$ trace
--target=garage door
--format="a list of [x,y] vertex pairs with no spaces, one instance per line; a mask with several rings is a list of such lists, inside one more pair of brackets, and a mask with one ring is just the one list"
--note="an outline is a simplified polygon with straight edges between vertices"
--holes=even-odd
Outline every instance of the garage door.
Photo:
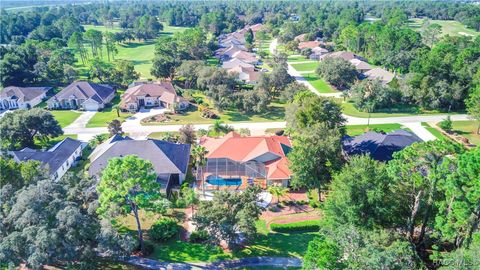
[[83,106],[86,111],[98,111],[99,107],[98,105],[100,104],[96,103],[84,103]]

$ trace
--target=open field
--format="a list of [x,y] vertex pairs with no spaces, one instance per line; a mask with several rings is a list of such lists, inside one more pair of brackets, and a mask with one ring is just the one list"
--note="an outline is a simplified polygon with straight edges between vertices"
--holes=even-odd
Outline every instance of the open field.
[[[430,23],[434,24],[432,23],[438,24],[442,26],[442,35],[461,36],[459,35],[468,36],[476,36],[480,35],[480,32],[468,28],[460,22],[452,20],[430,20]],[[410,22],[408,24],[409,27],[417,31],[421,31],[422,20],[424,19],[416,18],[414,19],[410,19]]]
[[296,64],[294,63],[291,64],[293,68],[300,72],[307,71],[314,71],[318,67],[319,63],[318,61],[310,61],[312,62]]
[[119,113],[120,117],[117,116],[117,111],[112,107],[120,102],[120,97],[118,93],[117,95],[112,101],[112,105],[109,106],[105,108],[101,111],[96,113],[90,120],[87,124],[86,126],[87,128],[94,127],[103,127],[107,126],[107,123],[113,121],[111,120],[117,119],[121,121],[121,122],[125,121],[125,119],[133,115],[133,114],[127,112],[123,112],[119,111]]
[[81,114],[82,113],[74,111],[68,110],[52,110],[51,113],[59,123],[62,128],[67,126],[69,125],[77,119]]
[[[140,73],[140,76],[145,79],[152,78],[150,71],[152,65],[152,61],[154,56],[155,42],[154,40],[150,40],[146,41],[136,41],[117,45],[118,54],[114,56],[116,60],[125,60],[132,61],[135,66],[135,70]],[[121,28],[114,26],[114,27],[83,25],[86,30],[91,29],[95,29],[104,32],[109,31],[114,32],[118,32],[122,30]],[[171,35],[177,32],[185,31],[186,27],[182,27],[166,26],[164,23],[164,29],[162,32],[163,35]],[[79,61],[76,66],[80,73],[85,75],[86,69]],[[103,59],[108,61],[106,51],[104,47]]]
[[479,125],[478,121],[472,121],[453,121],[453,131],[467,138],[472,143],[478,145],[480,145],[480,135],[476,133]]

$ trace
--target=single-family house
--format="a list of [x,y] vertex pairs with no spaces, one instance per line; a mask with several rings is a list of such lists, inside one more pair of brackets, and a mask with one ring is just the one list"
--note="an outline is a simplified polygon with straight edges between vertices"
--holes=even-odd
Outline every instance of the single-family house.
[[372,69],[363,73],[366,78],[369,79],[378,80],[384,84],[388,84],[389,83],[395,78],[395,74],[386,70],[382,68],[375,68],[373,69]]
[[233,53],[231,58],[236,58],[243,61],[244,62],[255,65],[259,63],[259,61],[255,54],[245,51],[238,51],[234,53]]
[[355,59],[359,59],[359,57],[353,53],[352,52],[344,51],[336,51],[338,52],[334,52],[322,55],[319,60],[322,60],[326,58],[341,58],[347,61],[349,61]]
[[121,97],[121,101],[119,105],[120,109],[131,111],[138,111],[142,107],[156,107],[173,108],[177,105],[179,109],[185,109],[190,104],[185,99],[177,94],[173,85],[169,82],[160,82],[154,83],[150,82],[137,85],[127,89]]
[[256,67],[252,64],[245,62],[244,61],[237,58],[233,58],[232,60],[226,61],[222,63],[222,68],[227,69],[238,67],[238,66],[246,68],[252,68]]
[[309,59],[314,60],[319,60],[321,57],[322,56],[329,53],[330,52],[326,49],[321,47],[315,47],[311,50],[311,54],[309,55]]
[[345,136],[342,141],[344,155],[347,157],[354,155],[362,155],[369,154],[373,159],[381,161],[390,161],[393,157],[393,153],[397,152],[414,143],[423,141],[419,137],[412,133],[405,130],[398,130],[388,133],[369,132],[353,137]]
[[296,41],[300,42],[304,42],[306,39],[307,34],[305,33],[303,34],[298,35],[293,39]]
[[84,81],[78,81],[72,83],[63,89],[47,101],[47,105],[49,109],[78,109],[88,111],[97,111],[102,109],[111,102],[115,95],[115,91],[111,86]]
[[363,73],[368,71],[372,69],[370,65],[366,62],[356,58],[350,60],[349,61],[356,69],[359,73]]
[[247,67],[237,66],[227,70],[230,73],[237,73],[238,75],[238,79],[246,83],[252,84],[256,84],[258,81],[260,77],[262,72],[258,71],[256,71],[254,67]]
[[23,162],[31,160],[39,161],[48,169],[51,179],[58,180],[64,176],[68,169],[75,165],[81,156],[85,144],[77,140],[68,137],[46,151],[37,150],[29,148],[25,148],[19,151],[10,151],[9,154],[13,156],[13,159],[17,162]]
[[25,87],[9,86],[0,90],[0,110],[19,109],[29,109],[37,105],[43,101],[46,97],[48,92],[53,88],[49,87]]
[[231,132],[221,138],[202,137],[199,143],[207,149],[206,164],[197,170],[197,185],[205,189],[244,189],[246,186],[256,184],[264,188],[270,185],[275,185],[288,186],[292,174],[288,167],[288,162],[287,155],[291,149],[291,143],[288,137],[284,136],[251,136],[243,137],[235,132]]
[[298,46],[298,49],[301,50],[309,48],[312,49],[319,46],[322,43],[319,41],[302,41],[304,42],[300,42]]
[[221,48],[216,51],[215,52],[215,57],[221,60],[221,61],[225,61],[231,59],[235,53],[245,50],[246,49],[242,46],[238,45],[233,45],[225,48]]
[[190,156],[190,144],[179,144],[155,139],[137,140],[132,139],[126,136],[115,135],[96,147],[89,157],[90,161],[89,172],[90,176],[100,177],[103,170],[108,164],[109,159],[117,157],[124,157],[128,155],[135,155],[151,162],[157,175],[157,180],[168,193],[170,187],[180,185],[184,180],[187,173]]

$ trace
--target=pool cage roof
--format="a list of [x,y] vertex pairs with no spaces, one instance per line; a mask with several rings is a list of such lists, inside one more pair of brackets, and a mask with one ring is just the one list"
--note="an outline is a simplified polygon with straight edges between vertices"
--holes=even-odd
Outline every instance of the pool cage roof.
[[208,158],[205,166],[199,168],[197,175],[197,179],[205,180],[206,177],[210,175],[220,176],[223,178],[239,178],[243,176],[246,176],[250,178],[266,178],[266,168],[264,164],[260,162],[256,161],[239,162],[226,158]]

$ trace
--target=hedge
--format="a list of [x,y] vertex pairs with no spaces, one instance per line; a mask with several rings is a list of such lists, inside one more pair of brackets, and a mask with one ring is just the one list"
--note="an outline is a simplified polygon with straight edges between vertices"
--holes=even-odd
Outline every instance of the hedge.
[[271,223],[269,228],[273,231],[278,232],[288,232],[309,231],[318,231],[320,228],[320,221],[318,220],[307,220],[305,221],[295,222],[283,224],[275,223]]

